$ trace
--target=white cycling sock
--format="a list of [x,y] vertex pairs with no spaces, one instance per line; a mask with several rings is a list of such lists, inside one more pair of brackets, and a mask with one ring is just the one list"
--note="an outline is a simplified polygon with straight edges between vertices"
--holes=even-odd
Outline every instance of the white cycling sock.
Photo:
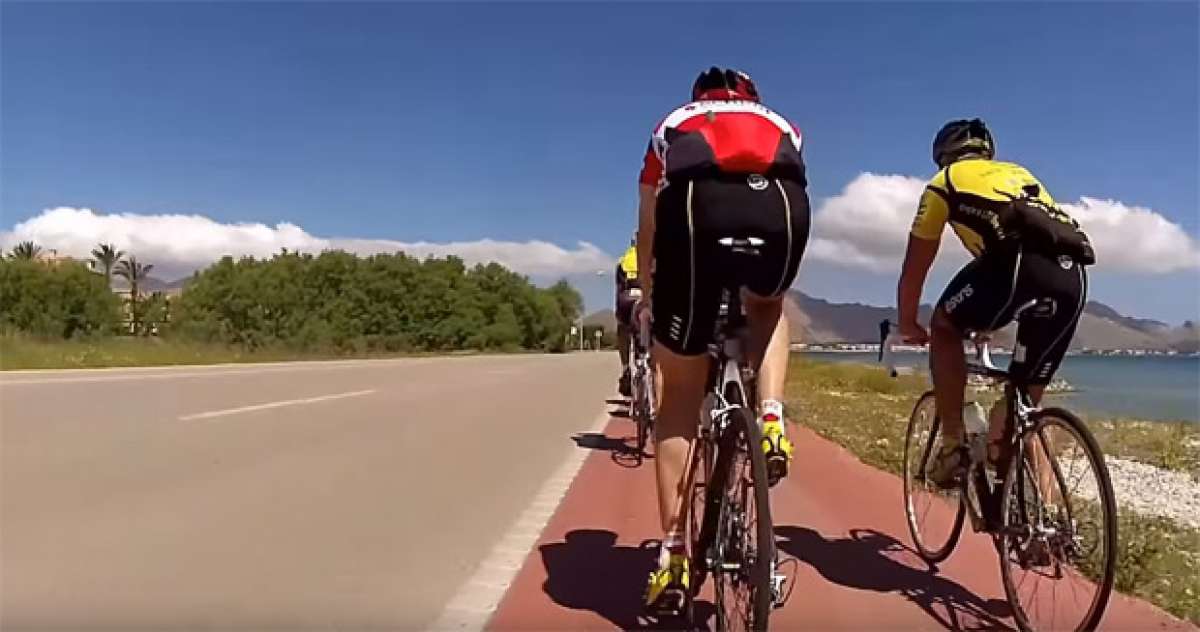
[[776,400],[770,399],[763,400],[760,406],[760,419],[766,418],[770,415],[774,415],[778,420],[782,421],[784,417],[784,407],[782,403]]
[[660,549],[660,566],[665,567],[669,564],[671,554],[683,554],[685,547],[683,535],[676,532],[672,532],[665,535],[662,541]]

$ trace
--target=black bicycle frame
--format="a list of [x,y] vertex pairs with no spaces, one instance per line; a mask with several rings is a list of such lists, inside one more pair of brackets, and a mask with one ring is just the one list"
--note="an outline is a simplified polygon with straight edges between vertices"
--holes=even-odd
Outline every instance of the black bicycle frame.
[[[738,406],[751,406],[757,394],[752,385],[753,375],[749,367],[739,366],[738,359],[744,350],[729,345],[740,345],[744,337],[746,322],[741,307],[740,292],[725,288],[715,326],[714,341],[710,346],[709,353],[713,359],[709,371],[710,392],[716,394],[723,408]],[[735,438],[726,435],[737,430],[728,423],[726,415],[713,415],[707,440],[712,449],[708,457],[713,468],[706,482],[704,510],[698,542],[706,568],[711,560],[710,550],[713,545],[722,494],[728,472],[718,466],[729,464],[720,458],[720,449]],[[739,388],[738,396],[742,401],[729,403],[727,390],[733,384]],[[737,381],[727,378],[731,369],[739,372]]]

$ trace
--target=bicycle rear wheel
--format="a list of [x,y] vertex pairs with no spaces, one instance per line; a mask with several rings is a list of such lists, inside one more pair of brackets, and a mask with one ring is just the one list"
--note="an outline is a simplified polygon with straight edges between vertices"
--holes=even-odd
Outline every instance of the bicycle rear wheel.
[[1099,624],[1110,596],[1114,578],[1117,543],[1117,520],[1115,500],[1103,454],[1093,436],[1079,419],[1064,409],[1048,408],[1031,415],[1032,428],[1023,435],[1019,458],[1011,459],[1002,490],[1000,553],[1003,584],[1020,630],[1049,629],[1093,630]]
[[756,420],[748,408],[740,407],[729,412],[730,417],[719,445],[713,480],[709,482],[719,493],[720,502],[717,516],[712,569],[716,601],[718,630],[765,630],[772,605],[771,578],[775,556],[775,548],[770,510],[765,458],[761,446],[761,435]]
[[950,555],[960,538],[965,516],[965,505],[961,499],[961,489],[945,490],[939,488],[927,479],[927,467],[941,446],[941,434],[934,395],[932,391],[924,393],[913,409],[906,434],[904,453],[904,497],[906,518],[914,544],[920,556],[927,562],[933,564],[943,561]]
[[633,405],[637,431],[636,447],[639,457],[649,456],[646,448],[650,445],[656,408],[655,399],[653,372],[643,358],[635,362],[637,368],[633,385],[634,400]]

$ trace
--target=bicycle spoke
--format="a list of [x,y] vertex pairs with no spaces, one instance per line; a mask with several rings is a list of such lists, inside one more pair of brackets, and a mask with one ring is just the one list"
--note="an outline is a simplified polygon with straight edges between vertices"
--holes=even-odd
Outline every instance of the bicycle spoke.
[[945,558],[954,547],[961,529],[964,511],[959,498],[959,489],[941,490],[927,478],[927,469],[931,460],[940,448],[940,425],[937,419],[932,394],[922,397],[913,411],[906,434],[904,485],[906,518],[918,553],[929,562],[938,562]]
[[1102,457],[1085,427],[1066,412],[1055,409],[1040,415],[1034,430],[1022,443],[1025,449],[1018,465],[1015,461],[1004,484],[1004,524],[1002,576],[1021,629],[1070,629],[1093,627],[1102,615],[1111,587],[1115,541],[1115,515],[1109,483],[1103,471]]

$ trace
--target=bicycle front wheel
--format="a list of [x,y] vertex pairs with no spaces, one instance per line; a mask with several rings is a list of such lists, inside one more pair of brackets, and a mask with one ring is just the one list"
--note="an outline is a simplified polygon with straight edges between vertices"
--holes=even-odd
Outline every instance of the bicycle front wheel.
[[733,410],[718,449],[717,463],[712,484],[721,491],[712,569],[717,610],[717,630],[765,630],[773,601],[770,583],[775,557],[775,548],[770,510],[765,458],[761,446],[761,433],[751,411],[743,407]]
[[950,555],[960,538],[965,516],[965,506],[961,499],[961,489],[942,490],[927,478],[928,467],[940,448],[942,434],[937,416],[934,394],[930,391],[923,394],[915,406],[907,428],[904,451],[904,498],[906,518],[914,544],[919,554],[926,562],[933,564],[943,561]]
[[1016,458],[1011,459],[1002,490],[1000,553],[1003,583],[1017,623],[1021,630],[1093,630],[1099,624],[1110,596],[1114,578],[1117,543],[1117,517],[1113,490],[1102,452],[1092,434],[1078,418],[1064,409],[1048,408],[1031,415],[1032,428],[1023,434]]

